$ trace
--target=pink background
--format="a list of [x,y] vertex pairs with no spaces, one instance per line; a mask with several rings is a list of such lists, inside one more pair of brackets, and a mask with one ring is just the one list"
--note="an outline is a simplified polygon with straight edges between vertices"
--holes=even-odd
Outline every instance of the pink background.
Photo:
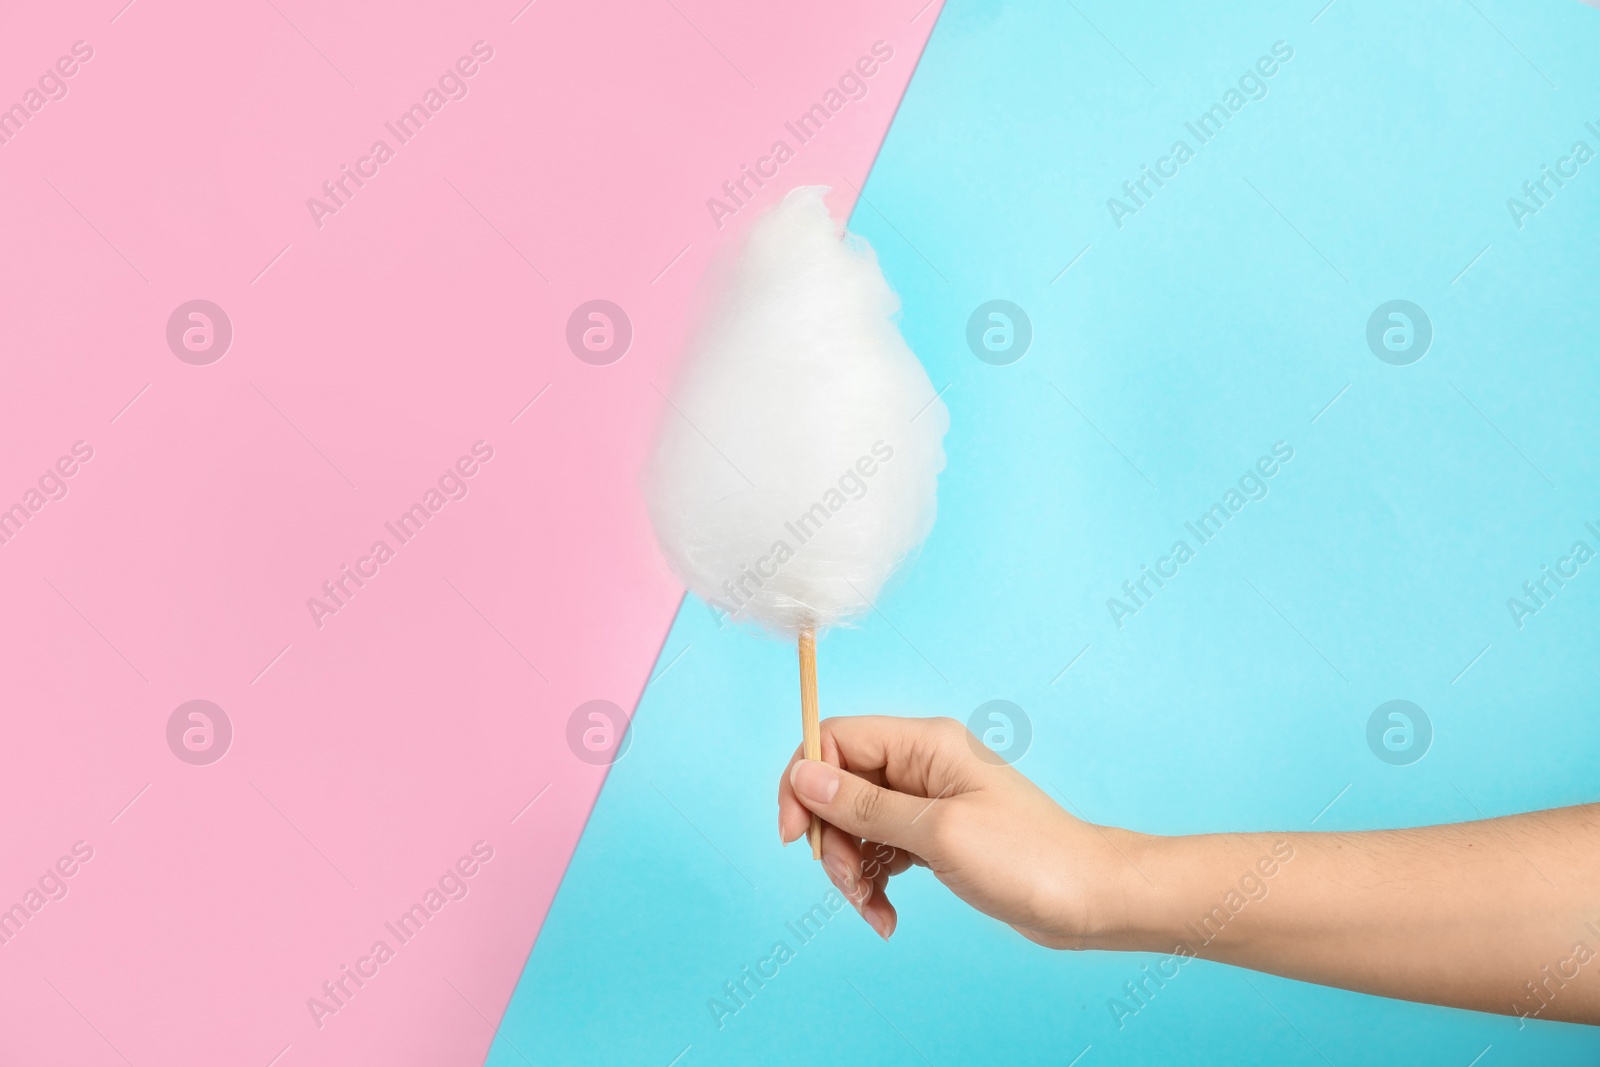
[[[808,181],[836,184],[835,209],[849,210],[939,9],[920,0],[778,6],[688,0],[462,3],[442,12],[369,3],[112,1],[11,6],[0,16],[0,106],[11,104],[80,39],[95,53],[0,150],[0,359],[0,508],[16,503],[80,439],[95,453],[0,551],[4,745],[0,750],[0,908],[18,901],[79,840],[94,854],[0,949],[0,1063],[478,1064],[482,1058],[605,774],[570,753],[567,716],[590,698],[635,706],[681,594],[659,559],[634,486],[695,284],[708,258],[749,213],[718,229],[705,201],[784,132],[881,38],[895,53],[754,202]],[[495,858],[319,1030],[305,1002],[388,933],[384,930],[480,839]],[[580,363],[564,343],[568,314],[595,297],[617,302],[633,320],[633,347],[609,367]],[[220,304],[234,325],[231,349],[207,367],[180,362],[165,344],[168,315],[196,297]],[[168,716],[191,699],[214,700],[233,723],[231,749],[211,766],[184,764],[167,745]],[[404,547],[384,529],[480,439],[495,457]],[[403,147],[384,129],[480,39],[495,51],[454,99]],[[381,537],[397,552],[320,630],[305,603]],[[338,212],[315,225],[305,202],[381,137],[398,151]]]

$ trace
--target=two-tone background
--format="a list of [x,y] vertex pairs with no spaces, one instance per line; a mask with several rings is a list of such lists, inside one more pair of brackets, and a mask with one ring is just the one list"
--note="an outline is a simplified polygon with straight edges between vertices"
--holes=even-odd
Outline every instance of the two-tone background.
[[809,857],[775,842],[774,782],[798,735],[792,650],[719,625],[660,564],[635,486],[705,263],[790,186],[825,183],[903,297],[903,329],[952,412],[938,526],[865,624],[821,643],[823,709],[971,717],[1021,768],[1083,817],[1157,832],[1414,826],[1595,799],[1600,595],[1599,371],[1600,12],[1568,0],[1459,0],[1399,11],[1365,0],[1203,9],[1083,2],[742,5],[693,0],[406,5],[110,0],[0,10],[0,827],[0,1062],[24,1064],[696,1064],[866,1059],[894,1063],[1581,1063],[1597,1052],[1587,1030],[1380,1000],[1197,963],[1130,994],[1160,957],[1050,954],[966,909],[918,873],[902,879],[900,932],[886,946],[848,912],[798,926],[830,888]]

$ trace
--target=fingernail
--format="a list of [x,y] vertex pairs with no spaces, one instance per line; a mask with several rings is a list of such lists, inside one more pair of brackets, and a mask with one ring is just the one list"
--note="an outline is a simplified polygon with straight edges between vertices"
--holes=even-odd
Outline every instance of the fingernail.
[[791,775],[791,783],[802,799],[814,804],[826,805],[831,802],[838,791],[840,783],[837,773],[829,765],[809,760],[802,760],[797,763]]
[[838,857],[829,855],[824,857],[823,864],[832,879],[848,894],[854,891],[854,878],[847,863]]
[[890,936],[886,919],[877,912],[869,912],[863,911],[862,915],[878,935],[887,942]]

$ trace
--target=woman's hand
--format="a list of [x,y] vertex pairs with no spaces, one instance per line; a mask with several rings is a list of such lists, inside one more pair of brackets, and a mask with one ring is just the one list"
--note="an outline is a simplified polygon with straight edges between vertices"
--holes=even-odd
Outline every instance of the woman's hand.
[[1457,824],[1388,831],[1151,836],[1090,824],[1073,817],[951,719],[835,718],[822,722],[823,763],[794,758],[779,787],[779,833],[786,843],[804,835],[812,811],[824,819],[823,860],[830,877],[880,935],[890,937],[897,917],[886,891],[890,878],[914,863],[924,865],[964,901],[1047,947],[1133,949],[1205,958],[1304,980],[1393,997],[1531,1017],[1600,1023],[1600,909],[1600,803]]
[[1057,948],[1111,947],[1125,924],[1124,905],[1142,835],[1085,823],[1066,812],[1038,787],[983,746],[963,725],[952,719],[876,717],[831,718],[821,723],[823,762],[805,761],[798,750],[778,785],[779,827],[785,845],[805,834],[811,811],[823,818],[823,863],[832,881],[885,940],[894,932],[897,914],[886,893],[889,879],[914,863],[926,867],[964,901],[1041,944]]

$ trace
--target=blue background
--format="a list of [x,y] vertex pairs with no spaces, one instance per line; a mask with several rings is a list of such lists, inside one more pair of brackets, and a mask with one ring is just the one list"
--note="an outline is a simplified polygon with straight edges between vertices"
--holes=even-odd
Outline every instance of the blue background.
[[[998,4],[951,1],[943,12],[853,218],[904,299],[904,330],[952,412],[938,523],[924,549],[860,628],[828,634],[820,646],[823,713],[968,714],[993,697],[1021,705],[1035,734],[1018,767],[1091,820],[1160,833],[1401,827],[1597,800],[1600,561],[1592,562],[1520,629],[1505,602],[1600,522],[1599,362],[1600,159],[1591,162],[1519,231],[1505,201],[1600,124],[1600,12],[1571,2],[1229,4],[1219,10],[1090,0]],[[1600,1036],[1588,1029],[1392,1001],[1194,962],[1119,1029],[1107,1004],[1152,956],[1047,952],[957,902],[922,870],[895,879],[900,929],[887,945],[846,909],[803,946],[784,928],[830,890],[803,847],[777,847],[774,786],[798,734],[793,649],[717,624],[704,605],[685,602],[636,716],[631,749],[612,770],[494,1044],[488,1063],[770,1064],[860,1061],[890,1064],[1213,1062],[1217,1063],[1594,1063]],[[1251,502],[1120,630],[1105,601],[1160,556],[1278,440],[1295,449],[1263,500]],[[1119,229],[1105,202],[1178,139],[1277,40],[1295,51],[1254,100]],[[1379,361],[1365,343],[1368,315],[1397,297],[1424,307],[1436,334],[1424,359],[1403,368]],[[1008,367],[981,362],[965,345],[967,315],[994,298],[1015,301],[1033,321],[1032,349]],[[1413,700],[1432,720],[1432,748],[1412,766],[1389,766],[1367,747],[1367,718],[1389,699]],[[706,1003],[782,938],[797,956],[720,1030]]]

